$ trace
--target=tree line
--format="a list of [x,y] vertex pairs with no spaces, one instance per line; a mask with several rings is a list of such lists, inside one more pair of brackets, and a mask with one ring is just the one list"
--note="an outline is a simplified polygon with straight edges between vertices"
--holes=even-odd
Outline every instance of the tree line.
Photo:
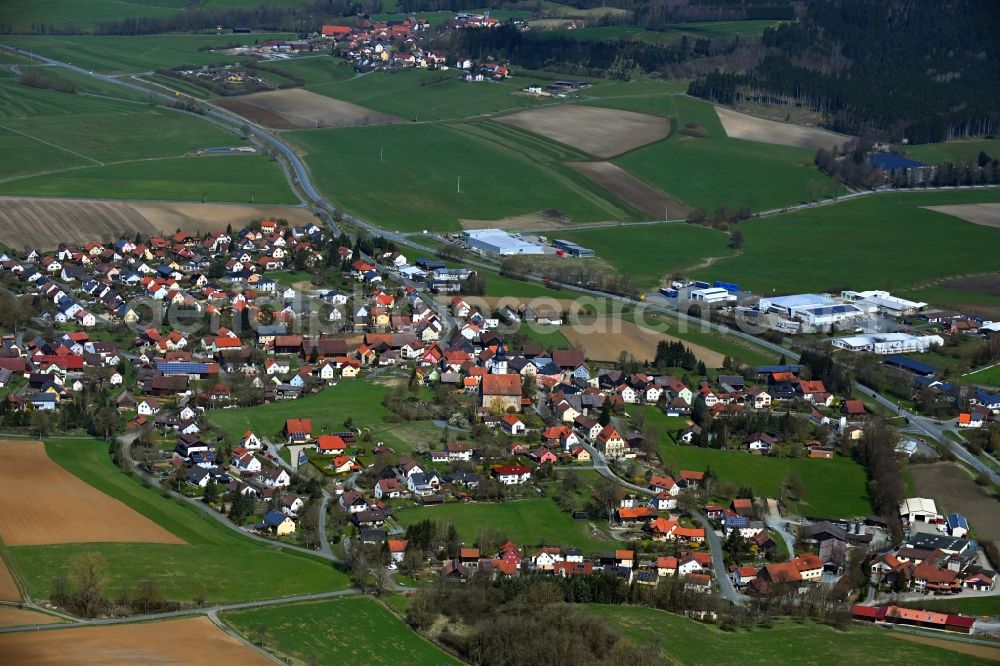
[[719,69],[691,83],[688,93],[728,105],[743,100],[809,108],[823,115],[825,124],[834,130],[856,135],[869,128],[876,128],[893,140],[908,138],[912,144],[975,136],[995,136],[1000,129],[1000,69],[996,65],[1000,50],[995,36],[1000,25],[1000,16],[990,0],[945,0],[932,9],[918,0],[903,0],[890,4],[866,0],[826,0],[808,3],[802,20],[766,29],[761,42],[769,54],[744,72],[727,73]]

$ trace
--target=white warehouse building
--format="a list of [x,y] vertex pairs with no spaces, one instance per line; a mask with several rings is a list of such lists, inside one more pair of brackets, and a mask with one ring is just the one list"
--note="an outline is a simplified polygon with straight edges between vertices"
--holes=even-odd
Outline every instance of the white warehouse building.
[[485,254],[497,256],[526,255],[539,255],[544,254],[544,247],[509,235],[506,231],[494,228],[488,229],[472,230],[465,232],[470,246]]
[[840,323],[865,318],[866,314],[863,310],[853,305],[839,302],[828,297],[816,294],[799,294],[767,298],[761,298],[758,305],[759,310],[780,316],[792,320],[796,320],[817,328],[821,328]]
[[872,290],[859,292],[847,290],[840,294],[846,302],[855,303],[860,307],[871,307],[884,314],[897,317],[901,317],[915,314],[928,306],[926,302],[917,302],[893,296],[888,291]]
[[710,304],[716,304],[737,301],[736,296],[731,294],[729,291],[723,288],[712,287],[697,289],[690,291],[690,299]]
[[834,347],[851,351],[866,351],[878,354],[914,353],[921,353],[929,351],[935,346],[940,346],[944,344],[943,338],[938,335],[915,336],[905,333],[879,333],[868,335],[860,335],[834,339],[832,343]]

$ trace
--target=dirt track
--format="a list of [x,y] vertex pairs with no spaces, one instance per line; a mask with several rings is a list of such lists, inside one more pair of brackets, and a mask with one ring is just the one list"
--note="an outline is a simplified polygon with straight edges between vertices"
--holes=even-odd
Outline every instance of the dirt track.
[[243,644],[216,626],[206,617],[152,623],[73,628],[33,633],[19,633],[0,635],[0,651],[6,663],[22,666],[65,664],[102,666],[114,664],[130,665],[143,664],[238,664],[242,666],[273,665],[268,658]]
[[1000,227],[1000,203],[981,203],[977,204],[967,204],[932,206],[926,207],[927,209],[953,216],[978,225],[992,227]]
[[536,108],[501,117],[496,120],[534,133],[602,158],[608,158],[665,138],[670,132],[670,122],[665,118],[641,113],[595,107],[571,105],[555,105]]
[[964,643],[954,640],[940,639],[922,636],[910,635],[900,632],[894,632],[890,635],[900,639],[941,648],[987,660],[1000,661],[1000,649],[982,645]]
[[[651,360],[655,357],[657,343],[661,340],[678,341],[678,338],[638,326],[628,321],[600,318],[596,320],[588,320],[581,326],[562,326],[559,330],[576,348],[583,349],[587,358],[596,361],[616,361],[622,351],[626,351],[640,361]],[[721,367],[724,358],[722,354],[698,345],[681,340],[698,358],[711,368]]]
[[332,128],[368,125],[399,124],[406,121],[398,117],[382,113],[360,106],[300,89],[288,89],[256,93],[214,101],[215,104],[263,125],[275,129],[308,129],[320,127]]
[[930,465],[915,465],[911,468],[917,496],[930,497],[935,500],[939,512],[943,514],[955,512],[963,513],[976,533],[980,541],[991,541],[1000,544],[1000,502],[987,496],[974,482],[971,478],[953,463],[943,462]]
[[42,442],[23,440],[0,440],[0,538],[8,546],[106,542],[181,544],[185,542],[118,500],[102,493],[55,463],[48,457]]
[[686,218],[691,209],[610,162],[578,162],[567,164],[572,168],[603,188],[609,191],[619,198],[650,216],[650,219],[666,219],[677,220]]
[[728,136],[732,138],[815,150],[845,143],[850,137],[821,129],[770,120],[746,114],[730,109],[716,106],[716,113]]
[[60,243],[81,244],[92,241],[111,241],[122,237],[133,238],[137,232],[144,236],[172,233],[179,228],[191,233],[224,230],[228,224],[240,229],[252,220],[270,217],[283,218],[294,224],[302,224],[317,219],[307,209],[294,207],[217,204],[108,201],[81,199],[55,199],[28,197],[0,197],[0,244],[19,250],[28,245],[38,249],[55,249]]

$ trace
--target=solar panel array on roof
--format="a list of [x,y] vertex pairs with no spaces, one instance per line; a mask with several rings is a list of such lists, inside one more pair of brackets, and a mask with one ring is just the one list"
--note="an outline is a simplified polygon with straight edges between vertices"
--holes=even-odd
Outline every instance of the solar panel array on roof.
[[157,363],[157,368],[164,374],[203,374],[207,372],[208,368],[208,363],[180,362],[166,362],[164,363]]

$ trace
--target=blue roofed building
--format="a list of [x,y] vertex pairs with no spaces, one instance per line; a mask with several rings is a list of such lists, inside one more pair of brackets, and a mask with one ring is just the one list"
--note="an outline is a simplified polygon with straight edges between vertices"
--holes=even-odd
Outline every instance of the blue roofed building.
[[937,368],[930,364],[915,360],[899,354],[889,355],[883,362],[886,365],[898,368],[920,376],[926,377],[931,376],[936,372]]
[[952,513],[947,516],[946,521],[949,534],[954,537],[961,538],[966,536],[969,530],[969,526],[967,520],[962,514]]
[[933,178],[936,167],[898,154],[878,152],[869,157],[869,165],[872,170],[877,169],[886,173],[886,180],[893,176],[903,175],[909,184],[916,184],[925,182]]
[[264,515],[262,523],[256,526],[259,531],[267,531],[279,537],[294,533],[296,530],[295,522],[288,516],[278,511],[270,510]]

